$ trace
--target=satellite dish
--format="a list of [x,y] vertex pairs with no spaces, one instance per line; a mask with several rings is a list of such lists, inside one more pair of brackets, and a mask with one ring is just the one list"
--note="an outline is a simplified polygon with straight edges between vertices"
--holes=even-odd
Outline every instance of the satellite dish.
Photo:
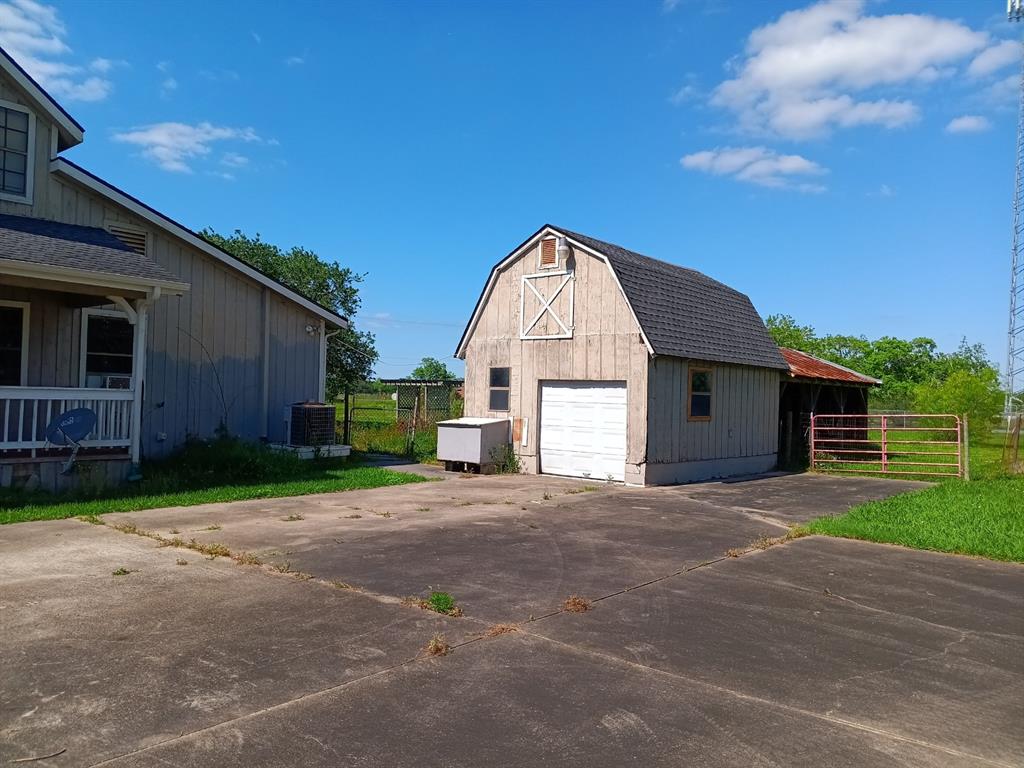
[[82,440],[92,432],[97,422],[97,414],[89,408],[76,408],[59,415],[46,428],[45,435],[47,442],[56,446],[72,446],[72,452],[64,466],[62,473],[66,474],[71,471]]

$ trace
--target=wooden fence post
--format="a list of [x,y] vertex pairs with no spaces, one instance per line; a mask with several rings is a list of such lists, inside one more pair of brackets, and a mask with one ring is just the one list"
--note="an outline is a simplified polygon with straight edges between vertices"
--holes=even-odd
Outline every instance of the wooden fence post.
[[344,401],[343,416],[344,420],[343,425],[343,445],[350,445],[350,394],[349,389],[346,385],[344,396]]

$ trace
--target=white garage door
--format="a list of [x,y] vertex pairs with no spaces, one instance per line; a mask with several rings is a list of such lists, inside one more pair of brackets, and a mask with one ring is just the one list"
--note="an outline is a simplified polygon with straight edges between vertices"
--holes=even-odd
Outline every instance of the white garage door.
[[573,382],[559,381],[541,383],[540,448],[541,472],[551,474],[623,481],[625,472],[627,407],[625,382]]

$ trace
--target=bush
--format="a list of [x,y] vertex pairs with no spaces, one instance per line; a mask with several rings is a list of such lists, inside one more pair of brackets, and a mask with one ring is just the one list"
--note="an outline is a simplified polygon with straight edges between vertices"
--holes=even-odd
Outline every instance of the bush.
[[490,456],[495,468],[496,474],[518,474],[522,472],[521,464],[519,458],[513,449],[511,445],[506,444],[492,450]]
[[944,381],[919,384],[915,390],[914,404],[917,411],[923,413],[948,413],[967,416],[970,424],[987,431],[1004,407],[1004,395],[1000,387],[997,372],[989,367],[978,371],[959,370],[952,372]]

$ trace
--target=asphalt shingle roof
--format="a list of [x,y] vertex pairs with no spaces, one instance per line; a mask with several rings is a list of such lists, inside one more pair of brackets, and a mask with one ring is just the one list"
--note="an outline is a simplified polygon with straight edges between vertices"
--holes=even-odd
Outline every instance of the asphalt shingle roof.
[[68,224],[12,215],[0,215],[0,258],[51,267],[62,267],[142,280],[182,283],[181,279],[162,266],[133,251],[119,239],[104,229]]
[[552,229],[605,256],[616,274],[644,332],[656,354],[707,361],[741,364],[787,370],[787,364],[760,317],[747,296],[697,271],[655,259],[606,242],[551,225]]

